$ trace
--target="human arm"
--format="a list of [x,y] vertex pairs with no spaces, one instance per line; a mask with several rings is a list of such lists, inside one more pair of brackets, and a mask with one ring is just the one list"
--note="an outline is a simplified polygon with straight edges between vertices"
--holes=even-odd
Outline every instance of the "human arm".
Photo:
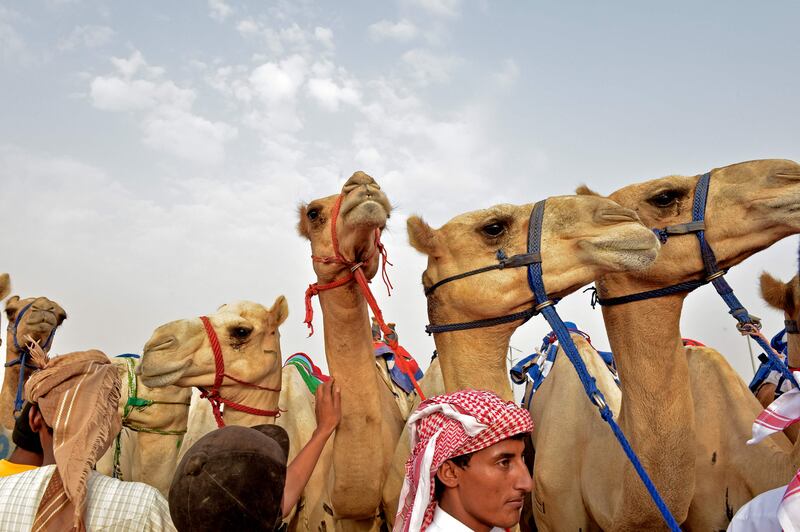
[[316,414],[317,426],[311,438],[287,468],[286,479],[282,502],[282,509],[283,517],[288,516],[292,509],[297,503],[312,473],[327,442],[341,419],[341,396],[339,386],[332,380],[321,383],[316,392]]

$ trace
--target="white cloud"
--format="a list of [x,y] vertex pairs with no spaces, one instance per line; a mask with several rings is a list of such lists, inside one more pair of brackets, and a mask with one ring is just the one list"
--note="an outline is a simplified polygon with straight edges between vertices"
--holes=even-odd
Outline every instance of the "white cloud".
[[233,13],[233,8],[229,5],[223,0],[208,0],[209,11],[210,9],[209,15],[214,19],[219,21],[223,21],[229,16]]
[[25,40],[17,29],[22,19],[21,15],[15,11],[0,5],[0,61],[7,63],[15,62],[25,64],[31,63],[32,55],[29,50]]
[[434,83],[443,83],[449,81],[453,71],[463,63],[462,59],[453,55],[440,55],[424,49],[413,49],[403,54],[402,60],[410,69],[411,74],[418,84],[425,86]]
[[57,48],[61,51],[70,51],[80,46],[88,48],[95,48],[100,47],[110,42],[116,32],[111,28],[106,26],[88,25],[74,27],[70,35],[60,41]]
[[332,29],[323,27],[316,27],[314,31],[314,35],[317,40],[327,49],[331,50],[334,48],[333,33]]
[[155,113],[148,115],[143,122],[144,144],[156,150],[160,151],[202,164],[214,165],[223,162],[225,155],[224,145],[237,137],[237,129],[221,122],[214,122],[180,109],[172,109],[167,112]]
[[240,21],[237,25],[237,29],[241,34],[246,35],[253,35],[257,33],[260,29],[257,23],[253,20],[248,18]]
[[515,60],[510,58],[503,61],[501,69],[492,76],[495,82],[502,87],[509,87],[516,83],[517,79],[519,78],[520,70]]
[[412,40],[417,36],[419,32],[416,26],[410,21],[406,19],[402,19],[396,22],[392,22],[384,19],[377,22],[369,26],[368,32],[371,39],[378,42],[385,40],[392,40],[400,42],[407,42]]
[[453,17],[459,15],[461,0],[408,0],[413,4],[418,6],[430,13],[438,16]]
[[[173,81],[163,78],[163,68],[149,66],[138,49],[128,58],[111,58],[118,75],[98,76],[90,82],[90,98],[96,108],[107,111],[122,111],[142,113],[141,125],[143,133],[142,141],[148,147],[183,159],[201,164],[219,164],[224,160],[225,144],[237,138],[237,129],[223,122],[214,122],[192,113],[192,107],[196,98],[195,90],[178,87]],[[138,74],[148,79],[137,78]]]
[[250,76],[250,82],[256,94],[267,103],[275,103],[287,100],[293,100],[306,75],[307,63],[301,55],[293,55],[278,63],[270,62],[265,63],[255,69]]
[[324,108],[330,111],[337,111],[339,107],[340,102],[355,105],[359,103],[360,99],[360,94],[356,87],[352,84],[338,85],[332,80],[328,78],[311,78],[308,83],[308,90],[310,95]]

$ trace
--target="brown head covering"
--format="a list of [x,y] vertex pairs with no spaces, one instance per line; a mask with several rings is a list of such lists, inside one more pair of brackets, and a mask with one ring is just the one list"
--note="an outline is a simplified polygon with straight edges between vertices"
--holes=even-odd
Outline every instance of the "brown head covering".
[[276,425],[260,425],[255,427],[229,426],[208,433],[195,443],[184,456],[176,470],[169,493],[169,506],[173,523],[179,532],[216,532],[222,530],[272,531],[281,523],[282,498],[285,485],[289,439],[285,430]]
[[120,380],[117,370],[102,352],[95,350],[65,354],[49,360],[41,349],[33,348],[32,359],[41,369],[33,373],[25,386],[25,395],[28,401],[36,404],[47,425],[53,429],[53,446],[56,468],[39,506],[32,531],[67,530],[85,531],[84,512],[86,502],[88,477],[91,469],[108,448],[122,425],[117,411],[120,395]]

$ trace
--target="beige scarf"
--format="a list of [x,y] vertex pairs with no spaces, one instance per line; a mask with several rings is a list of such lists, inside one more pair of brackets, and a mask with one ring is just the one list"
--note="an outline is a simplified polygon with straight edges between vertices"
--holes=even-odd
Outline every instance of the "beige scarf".
[[36,404],[48,426],[53,428],[53,450],[56,463],[56,469],[40,502],[32,530],[37,531],[85,531],[84,513],[87,495],[87,482],[91,469],[108,448],[122,425],[117,411],[120,397],[120,380],[117,370],[102,352],[95,350],[72,353],[50,359],[36,345],[32,350],[32,360],[41,369],[33,373],[24,388],[27,400]]

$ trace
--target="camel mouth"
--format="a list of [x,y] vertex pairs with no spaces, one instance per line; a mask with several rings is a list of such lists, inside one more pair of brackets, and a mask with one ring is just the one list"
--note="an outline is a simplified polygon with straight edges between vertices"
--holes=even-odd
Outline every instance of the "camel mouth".
[[385,194],[380,191],[371,191],[357,190],[348,195],[341,205],[340,216],[349,223],[355,225],[374,225],[380,228],[384,227],[391,213],[391,207]]
[[169,336],[162,338],[157,338],[146,343],[144,347],[144,353],[151,353],[155,351],[161,351],[166,350],[172,347],[178,340],[174,336]]
[[138,368],[142,383],[151,388],[157,388],[171,385],[178,381],[184,374],[190,365],[191,360],[187,360],[165,365],[158,368],[159,373],[151,373],[147,370],[153,370],[144,361]]
[[627,238],[601,238],[579,241],[579,247],[588,252],[598,262],[607,267],[612,271],[644,270],[656,261],[660,247],[658,240],[655,234],[643,227],[638,227],[645,230],[643,232],[638,230]]

